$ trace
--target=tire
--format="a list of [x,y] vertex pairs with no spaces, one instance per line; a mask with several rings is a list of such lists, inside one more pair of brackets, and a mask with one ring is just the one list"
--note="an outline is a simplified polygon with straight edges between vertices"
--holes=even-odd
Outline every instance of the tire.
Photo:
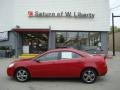
[[83,72],[82,71],[81,78],[84,83],[90,84],[95,82],[97,78],[97,72],[93,69],[89,68],[87,70],[86,68]]
[[19,68],[21,69],[17,69],[15,73],[15,79],[20,82],[25,82],[29,80],[30,78],[30,73],[28,72],[29,71],[23,68]]

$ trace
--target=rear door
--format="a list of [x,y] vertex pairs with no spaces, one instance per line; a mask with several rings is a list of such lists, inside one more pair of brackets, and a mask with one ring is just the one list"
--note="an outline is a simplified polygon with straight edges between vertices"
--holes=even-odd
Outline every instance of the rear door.
[[83,66],[83,61],[82,56],[81,56],[78,54],[74,52],[68,51],[64,51],[62,52],[61,53],[61,60],[59,61],[60,63],[60,73],[62,77],[69,77],[67,78],[72,77],[80,77],[80,72]]

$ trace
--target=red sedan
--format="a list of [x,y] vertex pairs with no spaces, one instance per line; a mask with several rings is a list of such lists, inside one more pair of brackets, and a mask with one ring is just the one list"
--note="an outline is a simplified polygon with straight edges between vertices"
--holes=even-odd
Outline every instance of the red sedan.
[[34,58],[30,59],[24,59],[18,60],[13,62],[8,66],[7,71],[8,76],[12,76],[13,77],[17,80],[21,82],[23,82],[28,80],[31,78],[81,78],[83,82],[87,83],[91,83],[95,82],[98,76],[104,76],[107,72],[107,67],[106,62],[104,58],[100,56],[94,56],[84,52],[82,52],[78,50],[70,48],[65,48],[63,49],[58,49],[50,50]]

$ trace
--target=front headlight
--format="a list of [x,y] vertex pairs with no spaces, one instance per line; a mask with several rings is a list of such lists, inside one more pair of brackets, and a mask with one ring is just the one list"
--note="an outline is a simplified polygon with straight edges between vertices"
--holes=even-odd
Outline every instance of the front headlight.
[[8,66],[9,68],[14,66],[14,63],[12,63]]

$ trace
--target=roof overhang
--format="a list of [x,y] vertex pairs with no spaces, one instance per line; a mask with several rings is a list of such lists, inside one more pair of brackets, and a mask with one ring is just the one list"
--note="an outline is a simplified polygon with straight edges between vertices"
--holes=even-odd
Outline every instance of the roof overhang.
[[41,32],[48,33],[50,29],[46,28],[47,29],[43,28],[45,29],[33,29],[29,28],[31,29],[27,28],[16,28],[18,29],[14,28],[16,29],[12,29],[12,31],[17,32],[23,33],[24,32]]

